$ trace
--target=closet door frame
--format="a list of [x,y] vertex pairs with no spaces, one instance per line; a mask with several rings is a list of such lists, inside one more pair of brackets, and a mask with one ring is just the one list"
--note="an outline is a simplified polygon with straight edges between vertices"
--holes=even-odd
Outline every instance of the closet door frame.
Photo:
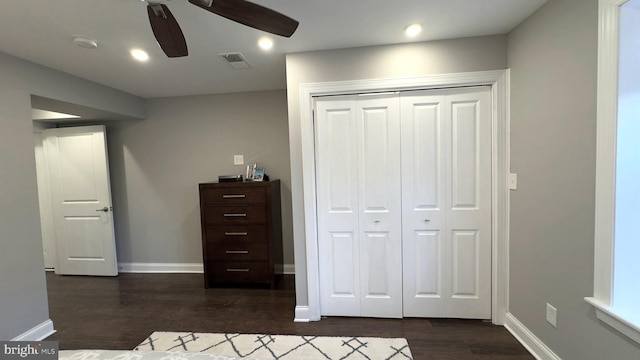
[[503,325],[509,308],[508,299],[509,195],[509,114],[510,70],[499,70],[405,78],[375,79],[304,84],[300,85],[302,162],[303,173],[307,284],[308,290],[308,306],[296,306],[295,321],[320,321],[320,295],[317,216],[314,132],[313,98],[320,96],[340,95],[413,90],[424,90],[486,85],[491,86],[492,108],[492,246],[492,322],[497,325]]

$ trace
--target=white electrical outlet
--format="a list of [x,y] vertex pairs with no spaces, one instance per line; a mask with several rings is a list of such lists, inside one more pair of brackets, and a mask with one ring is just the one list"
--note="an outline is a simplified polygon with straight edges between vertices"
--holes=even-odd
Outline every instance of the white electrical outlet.
[[244,156],[242,155],[234,155],[234,165],[244,165]]
[[546,305],[546,321],[555,328],[557,328],[557,309],[548,303]]

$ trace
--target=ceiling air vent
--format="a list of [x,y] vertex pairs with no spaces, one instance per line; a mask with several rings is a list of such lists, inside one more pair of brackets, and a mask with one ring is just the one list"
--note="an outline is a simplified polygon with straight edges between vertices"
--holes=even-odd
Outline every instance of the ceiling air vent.
[[217,54],[220,56],[225,60],[235,69],[244,69],[249,68],[249,65],[244,57],[241,53],[226,53],[222,54]]

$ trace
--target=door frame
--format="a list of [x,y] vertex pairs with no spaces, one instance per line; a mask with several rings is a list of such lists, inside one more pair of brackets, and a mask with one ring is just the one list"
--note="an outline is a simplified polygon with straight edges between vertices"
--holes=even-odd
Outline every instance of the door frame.
[[38,141],[34,145],[34,149],[36,161],[36,173],[38,193],[38,203],[40,211],[40,221],[43,249],[45,254],[44,259],[45,271],[54,271],[58,262],[52,204],[52,197],[47,158],[44,147],[45,138],[44,137],[44,131],[46,128],[37,126],[34,122],[34,141]]
[[492,323],[503,326],[509,306],[508,300],[509,278],[508,266],[509,262],[509,188],[508,183],[510,155],[510,142],[509,138],[510,120],[509,106],[510,100],[510,69],[448,74],[406,78],[372,79],[300,84],[301,133],[306,256],[307,267],[308,307],[302,311],[296,310],[296,321],[320,321],[320,294],[316,186],[315,142],[313,98],[321,96],[400,91],[437,89],[487,85],[491,86],[492,108],[492,252]]

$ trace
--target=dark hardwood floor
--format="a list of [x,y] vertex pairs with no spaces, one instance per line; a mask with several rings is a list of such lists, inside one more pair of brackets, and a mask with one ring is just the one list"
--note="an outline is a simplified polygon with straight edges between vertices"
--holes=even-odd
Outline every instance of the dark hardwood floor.
[[58,332],[47,340],[59,341],[60,349],[132,349],[154,331],[176,331],[315,335],[334,336],[405,337],[415,359],[511,359],[515,360],[534,359],[504,328],[480,321],[444,319],[382,319],[333,317],[310,323],[294,323],[295,292],[293,275],[285,276],[274,290],[256,288],[246,289],[224,288],[204,289],[202,274],[123,274],[114,278],[63,276],[47,273],[50,315]]

